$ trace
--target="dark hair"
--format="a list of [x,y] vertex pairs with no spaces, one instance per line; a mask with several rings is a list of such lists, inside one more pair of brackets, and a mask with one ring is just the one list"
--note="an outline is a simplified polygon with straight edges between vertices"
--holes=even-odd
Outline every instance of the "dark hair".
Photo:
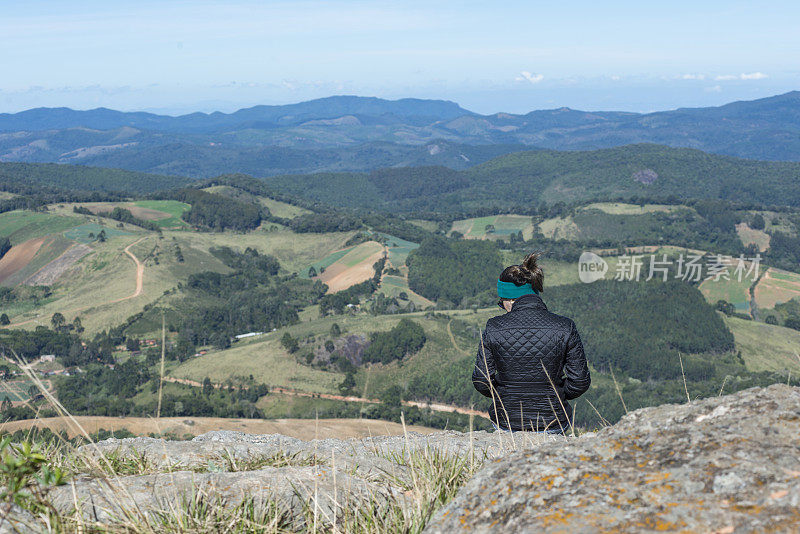
[[526,284],[530,284],[534,290],[540,293],[543,289],[544,274],[542,269],[538,264],[538,260],[540,256],[540,252],[534,252],[526,256],[520,265],[513,265],[504,269],[499,278],[500,281],[507,282],[511,282],[518,286],[522,286]]

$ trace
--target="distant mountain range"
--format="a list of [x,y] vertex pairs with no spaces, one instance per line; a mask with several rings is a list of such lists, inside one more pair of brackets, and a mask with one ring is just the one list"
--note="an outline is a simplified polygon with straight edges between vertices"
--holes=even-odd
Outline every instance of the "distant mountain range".
[[83,112],[64,108],[38,108],[14,114],[0,114],[0,161],[72,163],[205,178],[225,172],[244,172],[259,176],[330,171],[362,171],[391,166],[439,165],[461,170],[496,156],[525,149],[586,150],[647,142],[754,159],[800,161],[800,92],[794,91],[783,95],[707,108],[691,108],[645,114],[621,112],[586,112],[567,108],[535,111],[522,115],[509,114],[479,115],[448,101],[408,99],[394,101],[354,96],[336,96],[292,105],[251,107],[232,113],[196,113],[175,117],[139,112],[122,112],[102,108]]

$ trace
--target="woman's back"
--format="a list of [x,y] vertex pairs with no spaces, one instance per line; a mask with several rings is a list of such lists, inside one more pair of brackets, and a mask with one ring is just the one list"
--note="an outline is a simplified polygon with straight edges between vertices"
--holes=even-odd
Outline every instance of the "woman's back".
[[532,278],[517,286],[518,280],[504,281],[502,274],[498,284],[498,292],[508,313],[490,319],[487,323],[478,352],[472,378],[474,385],[479,392],[493,400],[489,416],[500,429],[562,432],[570,426],[571,410],[567,401],[578,397],[590,387],[590,376],[580,337],[572,320],[549,312],[534,286],[541,290],[543,274],[536,264],[537,256],[531,255],[526,258],[522,265],[521,277]]

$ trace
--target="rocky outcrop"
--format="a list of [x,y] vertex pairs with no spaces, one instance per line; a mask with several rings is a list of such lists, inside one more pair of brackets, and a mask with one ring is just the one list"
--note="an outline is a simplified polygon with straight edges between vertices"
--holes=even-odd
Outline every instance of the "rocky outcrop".
[[[667,531],[731,533],[761,531],[800,532],[800,389],[776,384],[717,398],[637,410],[612,427],[572,438],[528,433],[445,432],[344,440],[332,439],[305,441],[280,435],[251,435],[229,431],[210,432],[187,442],[147,438],[113,439],[82,447],[74,464],[79,473],[47,495],[54,508],[76,525],[154,521],[158,531],[173,531],[162,526],[193,514],[193,520],[222,511],[259,507],[270,512],[263,516],[251,513],[245,520],[262,525],[264,516],[276,519],[276,530],[375,531],[419,530],[427,523],[425,532],[622,532]],[[33,516],[14,506],[5,510],[0,532],[26,531]],[[202,531],[212,531],[237,519],[226,515]],[[33,531],[44,531],[44,524],[34,520]],[[184,531],[194,530],[190,523],[182,523]],[[361,511],[372,513],[365,521]]]
[[[84,519],[97,523],[112,523],[118,519],[179,509],[187,502],[201,498],[232,508],[245,502],[268,503],[283,511],[296,529],[304,529],[311,513],[315,522],[329,525],[356,508],[412,508],[417,504],[410,495],[415,483],[414,454],[438,458],[472,458],[477,466],[487,458],[495,458],[524,447],[535,447],[544,442],[566,440],[553,436],[444,432],[428,435],[384,436],[350,440],[330,439],[305,441],[280,435],[252,435],[230,431],[218,431],[199,436],[190,441],[171,441],[149,438],[109,439],[94,445],[86,445],[79,451],[96,469],[96,474],[76,476],[68,485],[55,488],[48,498],[61,513],[72,513],[77,505]],[[139,473],[126,476],[108,474],[128,471]]]
[[639,410],[624,417],[617,425],[568,441],[547,443],[488,462],[428,524],[426,533],[475,532],[622,532],[667,531],[732,533],[739,532],[800,532],[800,389],[782,385],[776,385],[680,405],[667,405]]

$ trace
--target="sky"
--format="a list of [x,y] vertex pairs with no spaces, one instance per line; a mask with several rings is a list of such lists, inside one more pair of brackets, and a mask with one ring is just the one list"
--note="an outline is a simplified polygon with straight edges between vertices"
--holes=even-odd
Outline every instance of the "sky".
[[452,100],[478,113],[522,112],[567,106],[575,109],[649,111],[722,104],[736,100],[749,100],[800,89],[800,1],[571,1],[370,1],[161,1],[0,0],[0,112],[14,112],[35,107],[108,108],[177,114],[198,111],[229,111],[258,104],[285,104],[338,94],[401,98],[408,97]]

